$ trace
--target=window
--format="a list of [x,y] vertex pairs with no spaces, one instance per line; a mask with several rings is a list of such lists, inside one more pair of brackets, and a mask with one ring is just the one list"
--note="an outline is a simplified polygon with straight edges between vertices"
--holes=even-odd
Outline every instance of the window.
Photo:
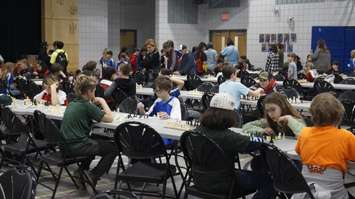
[[198,20],[198,5],[193,2],[195,1],[191,0],[168,0],[168,23],[190,24],[197,24]]

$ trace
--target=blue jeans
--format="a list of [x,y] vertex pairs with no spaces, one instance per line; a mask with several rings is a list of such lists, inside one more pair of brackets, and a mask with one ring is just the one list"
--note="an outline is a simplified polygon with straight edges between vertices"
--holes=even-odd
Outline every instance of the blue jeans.
[[242,170],[241,172],[240,170],[236,172],[238,173],[236,181],[235,190],[239,191],[250,190],[256,190],[258,191],[254,194],[253,199],[269,199],[274,197],[275,193],[274,189],[273,188],[273,184],[270,176],[267,175],[267,173],[262,173],[251,171]]

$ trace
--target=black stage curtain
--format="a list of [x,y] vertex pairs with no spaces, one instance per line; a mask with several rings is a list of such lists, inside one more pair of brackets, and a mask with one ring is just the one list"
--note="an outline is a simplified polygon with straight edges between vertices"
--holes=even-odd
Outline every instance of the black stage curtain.
[[0,54],[4,57],[5,61],[14,61],[23,55],[32,54],[38,54],[40,46],[41,38],[41,0],[1,0],[0,7]]

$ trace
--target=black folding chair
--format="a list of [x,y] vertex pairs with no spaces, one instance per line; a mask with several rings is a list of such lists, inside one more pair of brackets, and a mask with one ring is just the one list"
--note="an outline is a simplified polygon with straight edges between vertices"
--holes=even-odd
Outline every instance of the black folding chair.
[[29,171],[22,169],[21,170],[17,169],[10,169],[0,176],[0,198],[5,199],[34,199],[35,197],[36,181]]
[[136,83],[140,85],[143,85],[145,82],[145,77],[143,73],[141,72],[136,72],[135,77],[134,75]]
[[345,91],[339,95],[338,99],[343,105],[345,109],[345,113],[343,119],[343,124],[348,125],[350,125],[351,131],[354,127],[355,129],[354,118],[354,114],[353,114],[355,110],[355,91]]
[[214,83],[209,82],[205,82],[203,83],[197,87],[197,89],[198,91],[206,93],[207,92],[211,92],[212,89],[214,85],[212,84]]
[[[47,166],[47,168],[50,172],[55,182],[54,188],[52,188],[46,184],[43,183],[37,183],[53,191],[52,198],[53,199],[55,198],[56,192],[62,175],[63,169],[65,170],[77,189],[79,187],[74,179],[74,178],[68,169],[68,166],[76,164],[78,166],[79,170],[78,170],[80,174],[83,178],[92,188],[96,194],[96,189],[90,182],[87,175],[83,171],[81,163],[92,159],[92,157],[86,156],[70,157],[68,150],[62,145],[64,144],[62,135],[55,123],[51,119],[46,118],[45,114],[41,113],[37,113],[37,119],[39,123],[39,127],[44,137],[48,144],[52,146],[56,146],[56,150],[41,156],[41,162],[38,173],[38,182],[39,182],[40,176],[43,166]],[[58,174],[55,174],[52,170],[49,165],[56,166],[60,168]]]
[[319,94],[325,92],[334,92],[335,90],[332,84],[328,82],[323,79],[316,79],[314,83],[314,86],[313,87],[316,94]]
[[198,75],[194,74],[188,74],[187,76],[187,80],[185,84],[185,88],[188,90],[193,90],[198,88],[198,86],[199,86],[203,83],[201,79]]
[[35,158],[39,156],[43,150],[47,149],[47,143],[40,140],[36,140],[33,136],[30,131],[31,129],[27,127],[27,125],[22,122],[10,109],[4,107],[2,114],[7,114],[7,122],[6,120],[5,125],[8,131],[8,135],[18,135],[15,140],[8,141],[7,143],[3,145],[3,155],[2,159],[0,163],[0,169],[5,161],[15,164],[20,165],[27,165],[32,168],[34,173],[37,173],[32,162],[30,159],[29,155],[35,153]]
[[293,80],[284,80],[283,82],[283,86],[285,89],[289,89],[291,88],[295,89],[300,93],[304,92],[303,91],[303,89],[300,83],[296,80],[292,79]]
[[[265,144],[264,150],[261,152],[264,156],[270,172],[272,176],[275,190],[283,194],[307,193],[311,199],[315,199],[307,183],[302,174],[298,169],[294,162],[283,152],[279,150],[276,146],[270,145]],[[288,197],[285,195],[286,199]]]
[[[169,163],[169,157],[161,137],[154,129],[149,126],[139,122],[125,122],[117,127],[114,137],[120,151],[119,159],[117,167],[116,177],[114,189],[117,190],[118,181],[127,183],[129,192],[133,195],[133,191],[138,191],[131,188],[130,183],[134,182],[138,182],[158,184],[163,184],[162,194],[158,194],[154,192],[144,190],[139,190],[141,195],[156,196],[166,197],[166,188],[167,180],[171,178],[175,196],[172,198],[177,198],[177,192],[175,182],[173,177],[177,169]],[[132,160],[132,165],[126,168],[123,164],[122,155],[126,156]],[[165,158],[166,163],[156,163],[156,158]],[[119,172],[119,168],[122,168],[122,172]]]
[[[212,140],[198,132],[187,131],[183,133],[180,139],[181,147],[184,154],[184,158],[188,169],[184,178],[179,194],[185,185],[185,193],[184,198],[190,195],[208,199],[236,198],[243,197],[252,193],[256,190],[234,190],[237,186],[235,181],[237,173],[234,167],[235,159],[231,159],[227,157],[222,149]],[[209,192],[210,187],[203,187],[204,179],[208,178],[210,179],[219,178],[224,178],[229,190],[222,194],[218,194]],[[194,185],[190,185],[192,181]],[[238,158],[237,162],[240,164]]]
[[241,83],[247,87],[250,87],[256,85],[256,81],[250,77],[249,76],[247,77],[241,78]]
[[217,82],[219,85],[226,81],[226,79],[222,76],[224,75],[220,75],[217,79]]
[[213,93],[204,93],[201,99],[202,104],[203,108],[203,111],[206,111],[210,106],[210,102],[213,97],[215,94]]
[[299,98],[300,96],[300,94],[296,89],[292,88],[285,88],[287,89],[282,89],[281,88],[280,93],[284,95],[288,98]]
[[118,108],[120,112],[132,114],[136,113],[137,107],[137,101],[136,99],[132,97],[129,97],[125,99],[119,104]]

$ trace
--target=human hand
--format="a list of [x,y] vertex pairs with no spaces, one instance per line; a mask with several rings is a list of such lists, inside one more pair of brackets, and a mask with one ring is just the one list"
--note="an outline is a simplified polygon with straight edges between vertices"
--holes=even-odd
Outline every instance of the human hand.
[[93,102],[93,103],[98,105],[101,104],[106,103],[105,99],[104,99],[100,97],[96,97],[92,100]]
[[271,135],[274,133],[272,129],[268,127],[263,130],[265,130],[264,133],[270,136]]
[[165,112],[158,112],[158,117],[161,119],[168,119],[171,117]]
[[288,121],[291,116],[289,115],[284,115],[286,116],[282,116],[278,119],[278,123],[282,125],[287,125],[288,123]]

